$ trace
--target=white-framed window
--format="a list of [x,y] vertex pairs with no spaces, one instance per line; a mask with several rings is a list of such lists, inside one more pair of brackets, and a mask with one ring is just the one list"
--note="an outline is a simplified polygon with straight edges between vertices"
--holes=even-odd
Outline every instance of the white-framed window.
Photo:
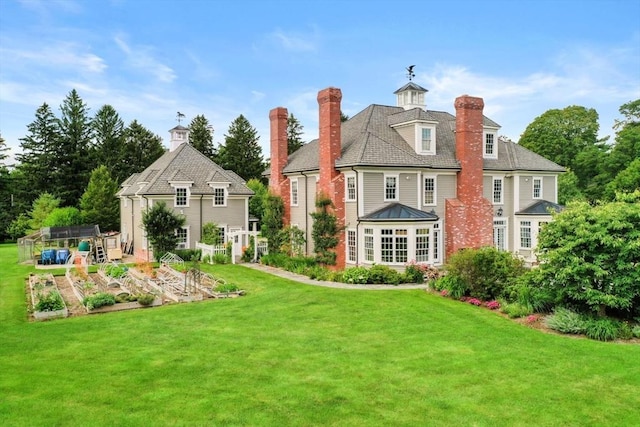
[[214,187],[213,204],[215,206],[226,206],[226,189],[223,187]]
[[356,262],[356,231],[354,230],[347,230],[347,258],[349,262]]
[[365,261],[370,262],[374,262],[374,237],[372,228],[364,228],[364,257]]
[[429,262],[429,240],[430,242],[429,229],[427,228],[420,228],[416,230],[415,253],[415,258],[416,262]]
[[493,235],[494,247],[499,250],[506,251],[507,249],[506,243],[507,233],[507,223],[506,219],[500,219],[494,218],[493,225]]
[[540,177],[533,177],[532,182],[532,194],[534,199],[542,199],[543,197],[543,185],[542,187],[543,179]]
[[493,203],[496,204],[502,204],[503,202],[503,178],[499,177],[493,177]]
[[356,184],[356,177],[354,176],[347,176],[346,181],[346,201],[356,201],[357,197]]
[[406,263],[408,259],[408,229],[381,229],[381,261],[384,263]]
[[226,238],[226,226],[220,226],[222,227],[218,227],[218,235],[219,241],[221,244],[226,243],[227,239]]
[[495,133],[489,132],[485,132],[484,135],[483,153],[483,157],[488,158],[497,158],[497,150],[498,148],[496,144],[497,140]]
[[189,244],[189,235],[188,228],[186,227],[182,227],[177,229],[176,228],[177,244],[177,249],[187,249]]
[[395,201],[399,200],[398,189],[398,179],[399,179],[398,175],[385,175],[384,178],[385,185],[384,192],[384,201]]
[[417,126],[416,149],[416,153],[421,154],[432,155],[436,153],[435,135],[436,133],[435,127],[431,127]]
[[439,222],[433,225],[433,263],[440,263],[441,261],[442,235],[440,226]]
[[189,193],[189,188],[187,187],[175,187],[174,207],[188,207]]
[[520,247],[523,249],[532,249],[532,234],[531,221],[520,221]]
[[424,202],[423,200],[424,205],[436,205],[436,178],[433,176],[425,176],[424,179]]
[[298,206],[298,180],[296,179],[291,179],[290,182],[290,205],[293,206]]

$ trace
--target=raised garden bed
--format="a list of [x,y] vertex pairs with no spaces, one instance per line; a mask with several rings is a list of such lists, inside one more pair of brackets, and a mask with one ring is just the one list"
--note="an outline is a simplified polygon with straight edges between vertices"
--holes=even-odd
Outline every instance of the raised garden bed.
[[45,320],[59,318],[63,318],[68,316],[68,310],[59,290],[56,284],[55,277],[51,274],[31,274],[29,277],[29,286],[33,310],[33,315],[36,320]]
[[131,291],[132,286],[125,286],[125,283],[135,284],[132,282],[128,282],[122,277],[110,277],[102,268],[97,275],[89,275],[78,269],[67,271],[66,277],[76,297],[83,305],[86,311],[90,314],[133,309],[162,305],[162,299],[157,296],[145,291],[140,287],[135,288],[136,292]]

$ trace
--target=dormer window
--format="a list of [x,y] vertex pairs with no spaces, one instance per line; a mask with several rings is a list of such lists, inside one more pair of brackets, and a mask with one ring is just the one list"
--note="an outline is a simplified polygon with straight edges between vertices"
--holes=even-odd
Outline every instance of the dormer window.
[[498,155],[497,139],[494,132],[490,132],[484,131],[483,157],[486,158],[497,159]]
[[433,127],[417,126],[416,145],[416,151],[418,154],[431,155],[436,155],[435,137],[436,129]]

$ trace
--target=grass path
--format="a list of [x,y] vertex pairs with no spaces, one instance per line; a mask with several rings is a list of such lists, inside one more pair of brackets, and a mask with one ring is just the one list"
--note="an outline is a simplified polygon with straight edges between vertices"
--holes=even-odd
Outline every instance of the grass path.
[[239,266],[206,266],[208,270],[248,290],[246,297],[33,323],[26,321],[23,279],[32,268],[16,265],[15,245],[0,245],[0,425],[16,426],[67,425],[258,425],[277,426],[484,425],[562,426],[640,425],[640,346],[598,342],[545,334],[509,321],[489,311],[415,290],[368,292],[308,286]]

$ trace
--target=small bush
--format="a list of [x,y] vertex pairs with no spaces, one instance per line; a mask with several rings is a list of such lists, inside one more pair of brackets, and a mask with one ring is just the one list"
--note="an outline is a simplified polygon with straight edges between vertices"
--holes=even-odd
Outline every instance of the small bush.
[[477,306],[481,306],[483,302],[476,298],[470,298],[465,301],[468,303]]
[[45,295],[38,293],[36,297],[37,301],[38,301],[35,306],[35,310],[41,312],[47,312],[60,310],[64,309],[64,302],[61,295],[58,291],[53,291]]
[[311,279],[322,281],[328,281],[332,273],[326,268],[317,265],[312,267],[307,267],[304,274]]
[[490,301],[485,304],[486,307],[491,310],[495,310],[500,308],[500,304],[498,301],[492,300],[494,301]]
[[586,323],[586,334],[589,338],[602,341],[610,341],[618,338],[619,328],[619,322],[613,319],[604,317],[590,318]]
[[447,275],[442,277],[434,282],[435,289],[440,291],[444,290],[448,290],[448,295],[455,299],[459,299],[465,295],[467,291],[467,287],[464,281],[460,278],[456,276],[451,275]]
[[213,265],[214,264],[227,264],[229,260],[226,254],[219,253],[215,253],[212,258]]
[[411,262],[406,266],[404,274],[404,280],[409,283],[423,283],[425,280],[425,270],[428,266]]
[[201,256],[201,250],[199,249],[178,249],[173,252],[174,253],[178,256],[184,261],[195,261],[200,260]]
[[357,284],[366,284],[369,279],[369,270],[364,267],[355,267],[351,268],[344,269],[342,276],[344,283]]
[[530,308],[515,302],[516,303],[504,304],[500,310],[505,313],[510,318],[519,318],[527,316],[533,313]]
[[625,340],[628,340],[634,337],[632,328],[629,324],[629,323],[623,321],[619,323],[617,338]]
[[97,294],[84,298],[83,303],[86,307],[90,310],[104,306],[113,305],[116,303],[116,299],[114,295],[106,293],[97,293]]
[[390,284],[395,285],[399,284],[401,278],[400,273],[392,268],[385,265],[373,265],[369,270],[367,283],[372,284]]
[[635,338],[640,338],[640,325],[634,325],[632,329],[632,333]]
[[239,288],[237,285],[233,284],[225,283],[227,284],[220,284],[215,287],[215,291],[220,293],[224,293],[235,292],[239,290]]
[[581,334],[586,332],[586,323],[585,318],[581,315],[565,308],[559,307],[554,310],[554,313],[545,319],[545,325],[552,329],[563,333],[572,334]]
[[462,281],[467,289],[465,294],[484,300],[494,299],[502,296],[506,288],[514,283],[515,279],[525,272],[522,260],[505,251],[500,251],[492,247],[484,247],[479,249],[462,249],[451,256],[446,266],[447,274],[457,278]]
[[155,300],[155,296],[152,294],[141,294],[143,295],[138,295],[137,298],[138,303],[144,306],[148,306],[152,304]]

